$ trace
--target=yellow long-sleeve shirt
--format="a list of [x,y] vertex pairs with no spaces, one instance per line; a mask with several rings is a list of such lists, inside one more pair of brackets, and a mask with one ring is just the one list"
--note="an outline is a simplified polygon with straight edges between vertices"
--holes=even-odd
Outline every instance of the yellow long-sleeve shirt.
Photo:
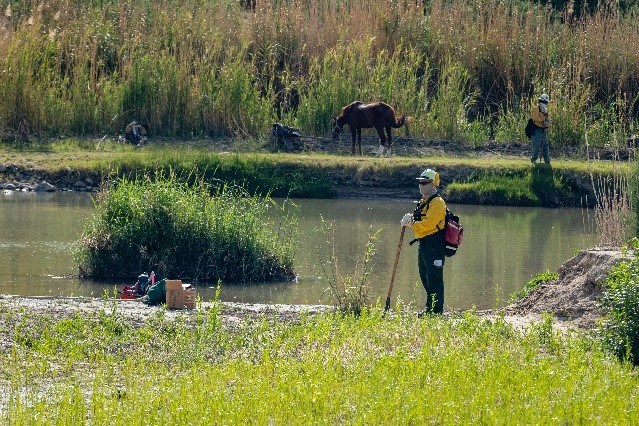
[[[428,206],[424,206],[421,211],[422,213],[421,220],[413,223],[411,227],[415,234],[415,238],[422,238],[432,234],[444,228],[445,224],[446,208],[445,201],[439,196],[435,196],[430,202]],[[424,198],[420,200],[420,204],[424,203],[428,200]]]
[[531,117],[533,121],[536,126],[543,129],[548,128],[549,124],[549,118],[548,120],[549,115],[542,112],[538,105],[531,108]]

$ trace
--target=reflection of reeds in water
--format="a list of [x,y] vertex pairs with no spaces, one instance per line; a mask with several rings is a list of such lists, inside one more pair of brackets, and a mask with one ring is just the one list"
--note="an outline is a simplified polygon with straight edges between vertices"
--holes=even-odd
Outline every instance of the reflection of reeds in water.
[[616,173],[610,178],[599,177],[596,179],[591,175],[596,204],[594,216],[599,238],[599,244],[605,246],[621,246],[630,236],[632,217],[631,213],[632,211],[631,200],[629,192],[628,178]]

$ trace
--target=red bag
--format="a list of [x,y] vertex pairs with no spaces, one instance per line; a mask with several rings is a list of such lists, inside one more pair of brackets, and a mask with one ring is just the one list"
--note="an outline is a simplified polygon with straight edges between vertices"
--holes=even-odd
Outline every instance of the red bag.
[[446,210],[445,233],[444,237],[445,249],[445,256],[448,257],[454,256],[457,252],[458,247],[462,244],[464,231],[460,223],[459,217],[455,215],[447,208]]

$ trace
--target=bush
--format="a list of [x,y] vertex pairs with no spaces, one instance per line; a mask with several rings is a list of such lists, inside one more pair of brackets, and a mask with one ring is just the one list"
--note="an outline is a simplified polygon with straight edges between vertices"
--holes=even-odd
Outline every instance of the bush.
[[[606,289],[601,303],[605,316],[600,329],[604,345],[610,350],[621,360],[627,360],[639,366],[639,259],[635,256],[632,261],[624,262],[613,268],[606,281]],[[635,250],[637,247],[637,239],[634,240]]]
[[130,180],[122,178],[108,185],[96,198],[96,213],[86,225],[75,254],[82,276],[97,278],[134,278],[142,271],[156,270],[162,276],[193,280],[211,281],[218,280],[235,282],[280,280],[293,278],[292,266],[294,246],[294,217],[286,213],[286,204],[282,205],[278,231],[273,230],[275,222],[268,213],[270,208],[278,206],[268,198],[263,199],[250,195],[240,188],[220,187],[211,197],[205,183],[201,179],[191,186],[179,181],[173,174],[153,180],[147,177]]

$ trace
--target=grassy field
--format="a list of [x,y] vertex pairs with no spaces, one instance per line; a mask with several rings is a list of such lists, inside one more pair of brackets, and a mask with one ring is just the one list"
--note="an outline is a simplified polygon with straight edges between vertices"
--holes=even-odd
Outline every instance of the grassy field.
[[593,338],[554,332],[549,317],[525,330],[517,330],[498,317],[487,321],[471,313],[446,318],[417,319],[414,314],[399,310],[383,318],[379,307],[355,316],[330,313],[303,317],[298,321],[279,321],[267,314],[227,328],[223,323],[224,306],[218,305],[169,321],[161,311],[141,327],[132,327],[115,306],[106,301],[102,311],[62,319],[15,311],[0,303],[1,335],[13,342],[11,349],[1,351],[0,421],[7,424],[110,425],[151,424],[473,424],[477,423],[500,424],[632,424],[638,420],[637,394],[639,379],[634,369],[611,358]]

